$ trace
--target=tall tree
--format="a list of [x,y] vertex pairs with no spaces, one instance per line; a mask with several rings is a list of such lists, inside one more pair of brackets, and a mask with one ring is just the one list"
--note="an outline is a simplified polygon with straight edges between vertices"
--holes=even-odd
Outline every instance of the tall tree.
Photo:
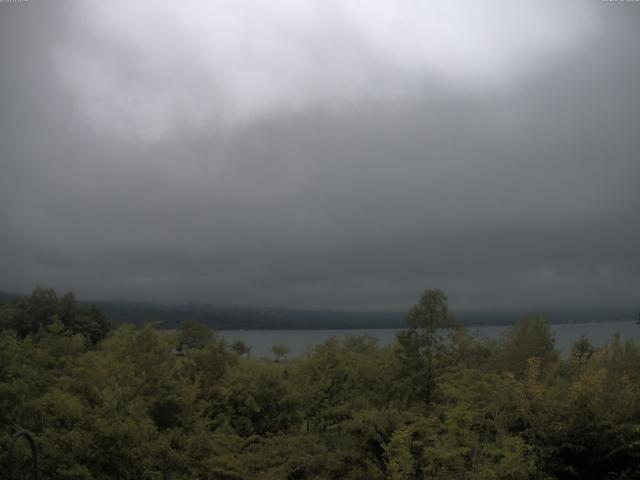
[[427,403],[431,401],[435,386],[438,365],[445,353],[447,334],[451,333],[456,326],[454,318],[449,312],[447,295],[439,289],[427,289],[422,295],[418,303],[413,306],[406,315],[406,319],[408,328],[397,334],[402,371],[401,373],[408,387],[410,400],[421,400]]

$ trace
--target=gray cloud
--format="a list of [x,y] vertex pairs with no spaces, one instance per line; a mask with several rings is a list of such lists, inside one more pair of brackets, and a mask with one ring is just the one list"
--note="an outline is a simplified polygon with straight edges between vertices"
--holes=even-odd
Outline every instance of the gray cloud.
[[0,290],[28,291],[36,282],[73,290],[86,297],[334,308],[404,308],[427,286],[445,288],[456,306],[634,306],[640,289],[638,116],[640,112],[638,6],[617,3],[543,2],[516,3],[496,0],[486,3],[398,2],[393,6],[356,2],[238,2],[231,10],[210,2],[76,2],[0,4],[0,222]]

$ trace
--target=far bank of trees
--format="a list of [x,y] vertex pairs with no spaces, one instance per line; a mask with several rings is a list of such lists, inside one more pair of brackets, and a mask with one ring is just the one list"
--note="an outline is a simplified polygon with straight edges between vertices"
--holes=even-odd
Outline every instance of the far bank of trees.
[[[288,359],[285,345],[273,351],[278,362],[253,358],[246,344],[229,345],[203,326],[188,322],[174,333],[125,325],[111,331],[108,320],[95,307],[79,306],[71,293],[59,297],[51,290],[37,288],[32,297],[0,304],[0,451],[5,451],[11,434],[22,427],[34,432],[41,451],[41,477],[53,479],[389,479],[393,480],[460,479],[640,479],[640,349],[632,342],[623,343],[615,335],[607,345],[597,349],[583,338],[563,357],[555,350],[552,332],[542,317],[524,318],[499,340],[476,338],[455,322],[449,311],[445,294],[437,290],[427,290],[407,315],[407,325],[393,345],[381,349],[371,337],[331,338],[303,358]],[[0,477],[6,477],[5,464],[0,462]]]

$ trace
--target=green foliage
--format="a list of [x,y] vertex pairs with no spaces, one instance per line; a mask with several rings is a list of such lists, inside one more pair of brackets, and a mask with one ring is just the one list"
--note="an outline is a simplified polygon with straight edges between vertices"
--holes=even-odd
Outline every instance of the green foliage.
[[[152,325],[141,328],[124,325],[106,336],[100,313],[78,304],[71,293],[58,298],[52,290],[36,289],[31,298],[0,304],[0,450],[6,450],[11,434],[22,427],[34,432],[41,452],[41,478],[86,480],[121,479],[300,480],[304,479],[479,480],[640,478],[640,349],[632,342],[622,343],[618,337],[599,350],[581,338],[564,359],[555,351],[551,331],[543,318],[524,319],[498,342],[476,338],[452,322],[443,292],[428,290],[407,316],[408,327],[395,344],[382,349],[369,337],[331,338],[302,358],[292,358],[285,362],[250,358],[245,344],[229,346],[206,328],[188,322],[177,332],[159,331]],[[6,465],[0,461],[0,477],[6,477]]]
[[51,333],[70,336],[79,334],[84,336],[87,346],[93,346],[106,337],[110,330],[111,326],[110,320],[94,305],[79,305],[73,293],[69,292],[59,297],[53,289],[37,286],[29,297],[23,298],[0,305],[0,330],[13,330],[20,339],[30,335]]
[[289,354],[289,347],[285,345],[274,345],[271,349],[271,350],[274,355],[276,363],[277,362],[287,358]]
[[235,340],[231,345],[231,350],[235,352],[237,355],[241,356],[245,355],[250,356],[251,348],[245,341],[239,340]]
[[547,367],[557,361],[558,353],[554,347],[554,338],[548,323],[542,315],[533,317],[526,317],[517,322],[506,334],[498,358],[500,368],[510,371],[519,376],[524,374],[530,357],[537,357],[541,361],[543,366]]
[[271,367],[271,365],[251,362],[243,362],[230,371],[225,390],[225,402],[226,410],[230,423],[240,435],[247,436],[255,434],[260,435],[272,435],[286,432],[300,425],[299,411],[300,410],[292,384],[286,380],[286,370]]
[[178,350],[183,351],[194,349],[202,349],[211,339],[213,335],[212,331],[205,325],[192,321],[187,320],[182,322],[178,331]]
[[573,361],[577,363],[583,363],[589,360],[595,351],[594,347],[592,345],[587,338],[583,335],[573,346],[570,354]]
[[401,381],[404,385],[406,399],[410,402],[421,401],[430,404],[436,387],[436,381],[443,363],[448,352],[447,335],[451,333],[455,326],[455,321],[448,311],[447,297],[441,290],[426,290],[421,297],[419,302],[411,308],[406,317],[408,328],[397,334],[399,349]]

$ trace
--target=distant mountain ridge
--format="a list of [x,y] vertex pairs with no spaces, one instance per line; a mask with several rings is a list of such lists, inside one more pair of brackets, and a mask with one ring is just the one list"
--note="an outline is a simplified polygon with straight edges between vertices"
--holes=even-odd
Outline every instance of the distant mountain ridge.
[[[405,312],[356,312],[309,310],[278,308],[237,307],[195,304],[183,304],[165,305],[148,302],[101,301],[90,302],[83,301],[79,303],[93,303],[108,315],[114,324],[130,323],[140,325],[156,321],[161,327],[170,329],[178,327],[183,320],[192,320],[205,324],[217,330],[254,329],[276,330],[291,329],[357,329],[402,328],[405,324]],[[550,322],[556,324],[624,321],[638,319],[638,311],[628,308],[600,308],[550,309],[520,308],[518,309],[481,309],[451,310],[456,319],[467,326],[500,325],[509,325],[526,315],[544,314]],[[0,301],[8,301],[24,296],[0,291]]]
[[[304,310],[277,308],[253,308],[180,305],[172,306],[145,306],[112,302],[97,302],[96,304],[111,317],[114,323],[146,323],[150,321],[156,321],[166,328],[175,328],[184,320],[194,320],[219,330],[252,329],[267,329],[271,330],[288,329],[358,329],[401,328],[405,326],[405,312],[349,312]],[[609,308],[607,309],[569,309],[559,310],[521,309],[499,310],[451,310],[456,319],[467,326],[502,325],[511,325],[524,316],[541,314],[546,316],[550,323],[555,324],[627,321],[634,321],[636,313],[631,309]]]

